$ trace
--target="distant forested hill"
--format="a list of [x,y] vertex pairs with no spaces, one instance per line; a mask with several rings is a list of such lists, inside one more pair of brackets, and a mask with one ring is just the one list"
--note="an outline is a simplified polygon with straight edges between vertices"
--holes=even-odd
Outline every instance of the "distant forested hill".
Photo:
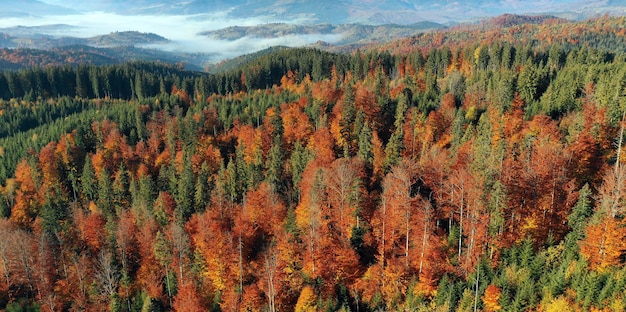
[[133,61],[144,61],[159,62],[173,64],[182,64],[190,70],[202,71],[205,69],[201,66],[206,60],[204,55],[198,55],[182,53],[172,53],[162,52],[158,50],[129,47],[100,48],[88,46],[73,45],[49,49],[49,50],[23,48],[7,49],[0,49],[0,60],[2,64],[0,68],[7,69],[25,69],[37,66],[38,67],[73,65],[105,65],[118,64]]
[[392,51],[396,53],[407,53],[415,49],[425,49],[446,47],[452,49],[470,44],[488,44],[492,42],[518,42],[548,48],[553,44],[558,44],[566,46],[584,46],[611,51],[625,50],[626,45],[625,38],[626,18],[622,17],[611,18],[605,17],[579,21],[567,21],[547,16],[533,18],[510,15],[504,15],[479,23],[462,25],[439,31],[418,34],[405,39],[398,40],[378,46],[380,50]]

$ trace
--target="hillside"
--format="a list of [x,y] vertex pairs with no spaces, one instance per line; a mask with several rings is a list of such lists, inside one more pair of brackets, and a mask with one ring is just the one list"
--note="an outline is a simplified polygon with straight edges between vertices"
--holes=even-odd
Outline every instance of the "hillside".
[[538,47],[547,48],[553,44],[559,44],[567,46],[577,46],[581,45],[599,49],[614,51],[624,50],[626,46],[625,37],[626,18],[622,17],[612,18],[605,17],[579,21],[569,21],[548,17],[535,20],[531,23],[525,23],[529,18],[510,15],[504,15],[479,23],[461,25],[438,31],[423,33],[374,47],[378,50],[401,54],[420,49],[424,51],[435,48],[447,47],[452,50],[471,44],[477,45],[482,44],[488,44],[496,41],[501,42],[529,44]]
[[445,26],[440,24],[429,22],[423,22],[410,25],[381,25],[377,26],[350,24],[338,25],[325,24],[315,25],[304,25],[277,23],[273,24],[266,24],[248,27],[234,26],[222,29],[200,33],[202,35],[208,36],[217,39],[230,41],[245,38],[276,38],[286,36],[327,35],[331,34],[337,35],[337,39],[331,44],[338,46],[345,45],[362,45],[374,43],[380,43],[410,36],[420,32],[424,32],[429,30],[445,28]]
[[42,27],[23,27],[0,28],[0,33],[5,37],[0,43],[0,47],[5,48],[47,49],[75,45],[86,45],[96,47],[140,46],[147,44],[160,44],[167,43],[169,40],[156,34],[150,33],[142,33],[135,31],[116,32],[108,34],[85,38],[78,38],[74,37],[45,35],[41,33],[55,32],[60,34],[73,28],[67,25],[50,25]]
[[624,311],[626,307],[626,162],[624,155],[626,74],[623,18],[606,17],[580,22],[507,16],[499,19],[418,35],[409,39],[344,54],[306,48],[276,48],[252,55],[216,74],[200,73],[165,63],[134,62],[111,65],[67,65],[0,71],[0,238],[0,311],[591,311]]
[[174,64],[182,64],[190,70],[203,71],[206,63],[209,56],[200,54],[170,53],[152,49],[144,49],[131,47],[98,48],[89,46],[71,45],[46,50],[22,48],[12,49],[0,49],[0,59],[3,63],[0,68],[5,69],[22,69],[37,66],[45,67],[50,66],[75,65],[80,64],[103,65],[118,64],[133,61],[143,61],[160,62]]

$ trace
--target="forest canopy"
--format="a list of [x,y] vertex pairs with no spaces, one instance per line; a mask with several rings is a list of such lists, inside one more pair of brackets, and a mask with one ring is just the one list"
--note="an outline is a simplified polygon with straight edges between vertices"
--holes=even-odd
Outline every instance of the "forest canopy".
[[[626,306],[626,220],[626,168],[623,144],[626,109],[626,57],[623,51],[580,44],[514,42],[505,38],[491,42],[466,41],[462,44],[402,52],[371,50],[339,55],[312,49],[288,49],[265,55],[232,71],[212,75],[186,71],[176,66],[141,62],[101,66],[88,65],[36,68],[0,73],[0,307],[9,311],[60,311],[108,310],[119,311],[322,310],[337,311],[413,310],[436,311],[560,311],[623,311]],[[594,22],[617,26],[624,20],[605,18]]]

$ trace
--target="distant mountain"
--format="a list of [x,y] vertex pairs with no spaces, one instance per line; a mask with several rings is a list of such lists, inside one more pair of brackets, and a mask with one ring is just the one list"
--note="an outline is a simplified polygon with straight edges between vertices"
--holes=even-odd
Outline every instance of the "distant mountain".
[[114,32],[106,35],[102,35],[86,38],[64,37],[57,37],[49,35],[41,34],[40,31],[49,33],[51,29],[57,29],[71,28],[71,26],[65,25],[49,25],[51,26],[27,27],[22,26],[7,28],[0,28],[0,34],[5,36],[0,38],[0,48],[21,48],[44,49],[74,45],[84,45],[98,47],[136,46],[146,44],[156,44],[169,42],[169,40],[161,36],[151,33],[143,33],[135,31]]
[[505,14],[492,18],[485,22],[490,23],[497,27],[509,27],[517,25],[526,24],[540,24],[552,20],[559,20],[563,22],[565,21],[554,16],[548,15],[525,16],[521,15],[509,14]]
[[75,26],[64,24],[49,24],[51,25],[31,26],[25,26],[21,25],[10,27],[0,28],[0,33],[4,33],[10,35],[14,37],[23,38],[33,38],[50,37],[56,34],[58,37],[67,36],[67,34],[79,28]]
[[36,66],[44,67],[54,65],[79,64],[89,64],[96,65],[117,64],[132,61],[145,61],[182,64],[187,69],[197,71],[204,71],[204,64],[206,61],[206,55],[167,52],[153,49],[145,49],[133,47],[124,47],[102,48],[78,45],[71,46],[59,47],[46,50],[21,48],[15,49],[0,49],[0,69],[9,69],[13,70]]
[[446,47],[453,51],[468,44],[481,45],[487,45],[496,41],[514,43],[526,43],[533,46],[546,48],[550,44],[559,44],[563,47],[572,47],[583,46],[595,49],[615,52],[626,51],[626,17],[605,17],[580,21],[571,21],[545,16],[536,20],[525,21],[528,17],[507,15],[486,20],[480,23],[466,24],[448,28],[443,30],[423,33],[379,45],[371,45],[370,49],[390,52],[396,54],[403,54],[418,50],[425,51]]
[[185,1],[163,0],[137,0],[133,1],[121,0],[95,1],[69,0],[41,0],[45,2],[78,10],[89,11],[97,10],[129,15],[140,14],[174,14],[181,15],[226,12],[229,18],[242,18],[261,17],[277,21],[290,21],[297,20],[309,23],[323,23],[338,24],[353,23],[376,24],[410,24],[421,21],[433,21],[441,23],[452,23],[480,19],[505,13],[524,14],[550,14],[562,17],[587,17],[605,13],[621,15],[626,13],[626,3],[622,1],[596,0],[559,0],[555,1],[537,0],[509,0],[505,1],[487,0],[454,1],[410,0],[313,0],[197,0]]
[[327,35],[336,35],[338,39],[331,44],[336,45],[345,45],[379,43],[399,38],[410,36],[422,31],[445,28],[445,25],[429,22],[422,22],[410,25],[396,25],[394,24],[374,26],[370,25],[348,24],[338,25],[324,24],[316,25],[302,25],[279,23],[264,24],[250,27],[235,26],[229,27],[214,31],[208,31],[200,34],[216,39],[223,40],[238,40],[246,37],[267,39],[288,36]]

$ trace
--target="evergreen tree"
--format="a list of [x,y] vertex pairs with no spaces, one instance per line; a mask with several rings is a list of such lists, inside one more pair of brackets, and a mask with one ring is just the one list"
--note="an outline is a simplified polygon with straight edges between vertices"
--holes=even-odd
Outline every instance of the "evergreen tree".
[[211,188],[209,184],[210,171],[207,162],[203,162],[199,172],[197,178],[195,185],[194,201],[195,209],[198,212],[204,211],[209,202],[210,197],[209,196]]
[[128,208],[130,204],[130,185],[129,176],[127,171],[123,162],[122,162],[113,183],[113,202],[117,212]]
[[373,160],[372,133],[372,130],[369,126],[369,124],[367,121],[362,128],[358,137],[358,156],[368,164],[371,164]]
[[113,204],[114,204],[113,190],[110,176],[106,168],[103,168],[98,178],[97,182],[98,190],[97,205],[101,210],[105,216],[109,218],[113,216],[115,212]]
[[98,191],[96,188],[97,182],[94,171],[91,164],[91,157],[88,155],[86,155],[82,172],[81,177],[81,182],[82,192],[85,197],[87,201],[95,201],[97,197]]
[[353,139],[352,135],[353,131],[354,123],[356,116],[355,97],[354,92],[354,88],[352,85],[348,85],[345,90],[342,106],[341,118],[339,122],[340,129],[343,142],[343,147],[344,157],[351,157],[351,150]]
[[277,192],[283,189],[282,175],[283,167],[283,152],[281,146],[280,140],[278,137],[274,137],[265,166],[266,168],[266,180],[273,188]]
[[176,195],[176,201],[177,207],[176,218],[181,225],[189,218],[194,211],[194,190],[195,176],[192,168],[191,157],[188,153],[184,153],[183,160],[182,171],[178,180],[178,191]]
[[578,251],[578,241],[584,238],[585,232],[585,227],[589,218],[593,215],[593,210],[592,193],[588,184],[586,184],[580,189],[577,203],[572,208],[570,215],[568,217],[568,224],[571,230],[567,235],[565,240],[567,251],[571,253]]

